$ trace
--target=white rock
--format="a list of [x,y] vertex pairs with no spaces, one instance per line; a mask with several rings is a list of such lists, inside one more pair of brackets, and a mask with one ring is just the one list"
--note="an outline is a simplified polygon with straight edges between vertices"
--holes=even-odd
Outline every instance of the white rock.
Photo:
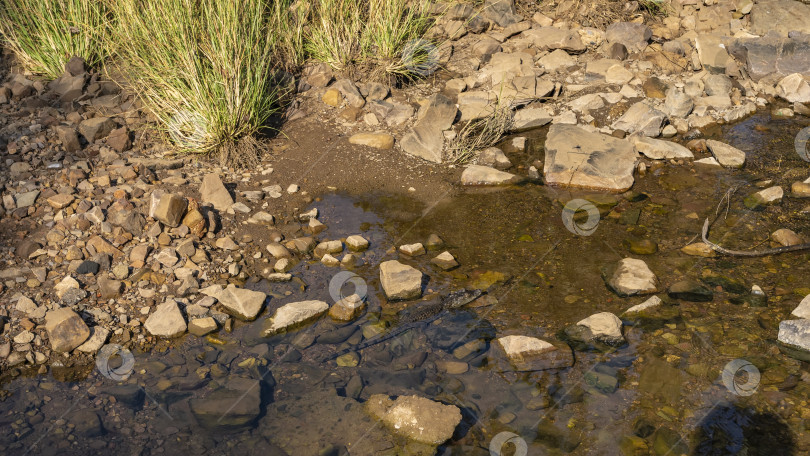
[[807,295],[793,311],[792,311],[791,315],[801,318],[806,319],[810,319],[810,295]]
[[398,248],[400,252],[409,256],[417,256],[425,254],[425,250],[424,246],[420,243],[413,243],[415,244],[402,245]]
[[76,289],[80,288],[79,282],[70,276],[65,276],[59,283],[54,286],[54,290],[57,296],[61,299],[66,292],[71,289]]
[[460,410],[455,405],[447,405],[417,396],[401,396],[392,401],[387,394],[377,394],[370,397],[365,405],[370,414],[382,421],[395,433],[418,442],[435,446],[439,445],[451,438],[461,420]]
[[380,278],[385,293],[389,300],[401,300],[414,299],[420,297],[422,293],[422,284],[423,274],[414,268],[394,260],[383,262],[380,266]]
[[361,251],[367,249],[369,245],[369,241],[359,235],[351,235],[346,238],[346,244],[349,249],[353,251]]
[[255,319],[261,311],[267,296],[264,292],[250,290],[243,288],[237,288],[234,284],[229,284],[225,289],[218,293],[215,297],[230,315],[245,321],[251,321]]
[[806,351],[810,351],[810,319],[801,319],[797,320],[788,320],[780,322],[778,334],[778,340],[783,343],[802,349]]
[[644,261],[632,258],[624,258],[618,264],[612,274],[607,280],[608,286],[612,289],[620,296],[627,296],[653,293],[657,291],[657,279],[655,275],[649,268]]
[[516,176],[510,173],[486,166],[476,165],[469,165],[463,172],[461,178],[462,185],[498,185],[511,183],[516,180]]
[[90,329],[90,335],[88,339],[76,349],[85,353],[96,353],[106,342],[110,334],[109,330],[101,326],[95,326]]
[[790,102],[796,102],[805,103],[810,102],[810,85],[800,73],[793,73],[780,80],[776,87],[778,95],[782,98]]
[[642,312],[659,306],[662,304],[662,300],[657,296],[653,296],[648,299],[642,303],[631,307],[624,312],[623,315],[627,315]]
[[144,324],[144,328],[151,334],[158,337],[171,338],[179,336],[186,332],[187,327],[185,319],[182,314],[177,303],[174,299],[168,299],[162,304],[158,305],[153,313],[149,316]]
[[609,312],[602,312],[590,316],[578,322],[577,325],[587,327],[595,339],[607,343],[611,345],[615,345],[624,341],[622,333],[622,322],[617,316]]

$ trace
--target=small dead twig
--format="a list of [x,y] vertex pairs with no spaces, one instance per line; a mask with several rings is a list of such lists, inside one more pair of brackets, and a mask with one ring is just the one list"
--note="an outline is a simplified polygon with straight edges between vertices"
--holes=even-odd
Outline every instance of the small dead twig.
[[446,151],[446,161],[458,164],[464,164],[473,159],[478,151],[494,145],[509,131],[512,125],[512,113],[509,106],[497,106],[491,114],[483,118],[469,121],[459,132]]

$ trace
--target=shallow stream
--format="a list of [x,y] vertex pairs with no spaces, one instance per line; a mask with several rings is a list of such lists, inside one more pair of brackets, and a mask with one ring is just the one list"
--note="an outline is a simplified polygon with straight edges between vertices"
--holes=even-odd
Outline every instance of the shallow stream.
[[[617,195],[556,188],[530,183],[503,189],[457,189],[427,205],[403,196],[326,194],[313,203],[327,229],[318,238],[338,239],[361,232],[371,245],[354,271],[366,288],[367,312],[352,324],[337,323],[326,317],[293,333],[269,338],[260,337],[261,321],[283,303],[316,298],[331,303],[330,285],[340,269],[304,260],[291,272],[304,280],[279,284],[253,278],[245,286],[273,293],[260,320],[205,339],[189,336],[161,352],[133,353],[134,369],[124,382],[91,366],[80,372],[52,369],[47,375],[20,376],[5,385],[0,410],[2,454],[193,454],[385,455],[418,454],[422,449],[397,437],[363,412],[363,402],[373,394],[418,395],[460,407],[463,419],[452,439],[437,450],[442,455],[530,454],[796,455],[810,452],[810,373],[807,365],[781,353],[775,341],[779,324],[810,290],[810,252],[757,258],[687,256],[679,249],[698,240],[704,218],[712,216],[728,188],[742,185],[712,230],[712,240],[733,249],[769,248],[769,234],[787,227],[810,241],[808,201],[789,197],[790,184],[810,177],[810,165],[795,152],[794,138],[808,120],[780,120],[761,113],[735,125],[718,128],[710,134],[748,152],[748,162],[742,171],[668,163],[653,164],[626,194]],[[563,329],[599,311],[620,314],[648,297],[619,298],[604,285],[601,270],[625,257],[642,258],[657,276],[664,308],[648,318],[624,319],[626,345],[610,351],[575,351],[573,367],[523,373],[503,372],[490,349],[494,338],[516,333],[560,342]],[[321,359],[396,326],[398,313],[415,302],[388,303],[382,293],[377,264],[400,257],[391,247],[426,241],[434,232],[445,241],[443,249],[403,261],[426,273],[425,300],[464,287],[486,290],[486,297],[419,328],[334,362]],[[593,203],[601,213],[592,233],[570,231],[563,222],[563,206],[578,197]],[[761,375],[751,391],[728,388],[721,376],[737,358],[751,363]],[[781,185],[787,193],[780,205],[750,212],[741,201],[758,187]],[[686,278],[702,283],[714,294],[708,303],[667,298],[667,287]],[[541,156],[545,129],[529,132],[526,152],[506,151],[520,175]],[[450,251],[462,266],[446,273],[429,262],[444,249]],[[127,373],[126,357],[114,356],[108,367]],[[497,449],[492,440],[503,433],[514,433],[512,441]],[[766,303],[751,297],[751,287],[758,284],[768,296]],[[208,408],[208,419],[195,418],[191,407]],[[747,371],[735,383],[750,386]]]

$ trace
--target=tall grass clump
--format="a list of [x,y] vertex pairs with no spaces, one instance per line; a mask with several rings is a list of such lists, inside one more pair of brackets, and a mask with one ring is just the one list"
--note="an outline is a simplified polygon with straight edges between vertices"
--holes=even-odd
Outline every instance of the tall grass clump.
[[108,11],[103,2],[92,0],[1,0],[0,5],[0,33],[9,48],[16,56],[23,67],[32,73],[54,79],[61,75],[68,60],[74,56],[82,57],[89,66],[96,66],[102,62],[107,55],[105,44],[108,28]]
[[278,42],[276,31],[270,28],[272,13],[265,0],[115,0],[110,3],[116,17],[114,40],[116,54],[130,88],[134,90],[157,119],[159,124],[181,151],[199,153],[218,153],[225,164],[250,165],[256,161],[258,145],[255,135],[276,111],[280,90],[274,79],[276,75],[273,54],[274,45]]
[[438,53],[433,44],[421,38],[433,23],[427,0],[312,0],[311,20],[305,34],[305,50],[313,59],[327,63],[337,70],[345,70],[356,65],[361,65],[393,75],[409,77],[423,75],[432,70]]
[[432,70],[431,66],[438,65],[438,51],[435,45],[422,38],[433,22],[429,10],[429,3],[425,0],[368,0],[368,18],[362,38],[363,57],[384,67],[387,73],[407,77],[422,76]]
[[295,70],[303,64],[307,57],[305,49],[305,32],[311,9],[311,0],[271,0],[270,37],[273,42],[274,54],[280,63],[289,70]]
[[335,69],[342,70],[354,62],[359,56],[361,49],[361,35],[364,25],[364,0],[312,0],[312,17],[306,38],[306,52],[316,60],[327,63]]

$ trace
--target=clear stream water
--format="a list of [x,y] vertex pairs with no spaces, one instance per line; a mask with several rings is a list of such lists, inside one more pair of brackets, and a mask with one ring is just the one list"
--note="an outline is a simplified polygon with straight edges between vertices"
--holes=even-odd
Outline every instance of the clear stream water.
[[[779,206],[750,212],[741,201],[766,179],[785,188],[810,176],[810,165],[797,155],[792,140],[808,119],[774,119],[764,112],[735,125],[708,132],[749,152],[744,170],[721,170],[666,163],[649,169],[626,195],[610,195],[529,184],[503,189],[459,189],[427,205],[402,196],[326,194],[314,203],[328,229],[320,239],[337,239],[361,232],[372,244],[355,271],[367,286],[368,311],[353,323],[340,324],[324,318],[296,332],[271,338],[260,337],[261,320],[286,302],[308,299],[332,301],[328,285],[340,269],[304,260],[292,272],[306,283],[273,284],[253,278],[245,286],[274,293],[259,321],[219,333],[215,341],[190,336],[152,353],[133,353],[133,374],[121,383],[102,375],[94,366],[66,371],[54,368],[45,376],[13,371],[0,404],[0,445],[3,454],[151,454],[378,455],[419,454],[420,448],[393,435],[364,412],[362,402],[374,394],[415,394],[460,407],[463,418],[452,439],[437,450],[440,455],[518,454],[799,455],[810,450],[810,374],[806,365],[781,353],[775,341],[779,324],[810,289],[810,252],[752,259],[686,256],[679,248],[698,239],[702,223],[730,187],[743,184],[711,235],[726,246],[741,249],[768,247],[768,233],[787,227],[810,240],[806,201],[786,197]],[[620,298],[608,290],[600,276],[603,268],[625,257],[642,258],[657,275],[665,308],[642,319],[625,319],[626,345],[610,352],[574,351],[574,367],[525,373],[500,372],[489,348],[495,337],[516,333],[560,341],[562,329],[594,313],[608,311],[618,315],[647,297]],[[488,300],[451,313],[439,320],[361,352],[356,367],[319,360],[396,324],[397,313],[414,302],[388,303],[381,292],[377,264],[397,257],[390,247],[425,240],[436,232],[462,266],[445,273],[428,262],[438,251],[406,261],[428,274],[426,297],[466,287],[487,289]],[[575,197],[590,200],[601,210],[600,221],[590,236],[575,235],[562,224],[562,207]],[[218,407],[226,416],[259,404],[259,416],[243,424],[215,417],[202,424],[191,414],[191,401],[225,391]],[[701,282],[714,292],[709,303],[667,299],[667,286],[688,278]],[[757,367],[758,381],[751,370],[738,371],[737,384],[756,387],[748,396],[725,386],[720,373],[738,358]],[[515,166],[526,168],[541,155],[545,130],[530,132],[527,151],[509,154]],[[759,304],[748,292],[755,283],[767,292],[767,305]],[[259,379],[259,387],[241,389],[236,378]],[[651,240],[658,248],[651,254],[634,253],[649,249]],[[126,360],[115,356],[112,368]]]

